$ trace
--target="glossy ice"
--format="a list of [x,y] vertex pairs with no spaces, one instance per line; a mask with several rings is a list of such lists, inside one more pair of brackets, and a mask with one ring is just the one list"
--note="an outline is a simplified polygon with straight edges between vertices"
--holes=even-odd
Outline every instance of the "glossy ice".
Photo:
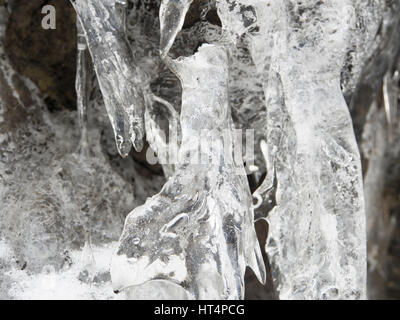
[[118,249],[112,263],[111,272],[114,290],[129,290],[135,298],[149,299],[154,298],[154,293],[158,287],[162,286],[163,298],[230,299],[243,298],[243,279],[246,266],[251,266],[261,281],[265,280],[265,270],[254,228],[253,212],[251,208],[251,197],[243,165],[234,163],[232,153],[233,142],[232,123],[227,94],[228,68],[228,58],[225,48],[213,45],[203,45],[194,56],[175,60],[168,60],[169,65],[182,81],[183,93],[181,116],[182,142],[179,152],[180,161],[174,174],[164,186],[160,193],[146,201],[144,205],[133,210],[127,218]]
[[357,7],[353,1],[246,1],[218,1],[219,12],[224,28],[232,33],[232,39],[245,33],[249,38],[251,55],[263,82],[267,111],[266,139],[267,143],[267,177],[263,187],[263,192],[273,187],[273,179],[277,179],[276,206],[268,215],[269,229],[269,238],[266,249],[271,259],[274,278],[282,299],[356,299],[366,298],[366,242],[365,219],[360,157],[354,134],[350,115],[340,87],[340,74],[355,25]]
[[145,107],[144,81],[136,70],[137,66],[126,38],[125,29],[125,9],[126,1],[104,0],[77,0],[72,2],[82,25],[90,51],[104,101],[114,132],[118,149],[122,157],[128,156],[132,143],[137,150],[141,150],[143,145],[144,127],[143,119]]

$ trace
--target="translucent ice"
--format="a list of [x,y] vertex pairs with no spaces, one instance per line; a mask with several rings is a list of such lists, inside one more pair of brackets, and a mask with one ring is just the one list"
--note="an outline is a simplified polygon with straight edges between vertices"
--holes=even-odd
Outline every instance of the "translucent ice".
[[[169,178],[173,175],[175,168],[175,161],[177,153],[177,150],[180,139],[180,126],[179,115],[172,105],[167,101],[152,94],[152,104],[146,109],[145,116],[145,120],[146,138],[149,144],[156,154],[158,162],[163,166],[164,175]],[[160,124],[160,114],[168,121],[168,139]]]
[[340,75],[352,33],[355,28],[355,12],[357,8],[352,1],[312,1],[244,1],[222,1],[218,3],[220,16],[224,27],[233,33],[234,38],[247,32],[251,44],[250,49],[253,60],[263,81],[267,107],[267,137],[269,170],[264,190],[272,187],[275,172],[277,181],[276,199],[277,205],[268,215],[269,229],[269,239],[266,249],[271,259],[275,280],[282,299],[307,299],[366,298],[366,250],[365,219],[360,158],[348,109],[340,88]]
[[246,266],[251,266],[260,280],[265,280],[265,272],[260,250],[255,233],[250,193],[243,165],[234,163],[232,153],[232,122],[228,101],[227,85],[228,81],[228,58],[225,48],[213,45],[202,45],[194,56],[168,61],[169,65],[181,80],[183,89],[181,116],[182,142],[179,152],[180,161],[173,176],[166,183],[160,193],[146,201],[144,205],[135,209],[128,215],[118,249],[113,259],[111,272],[114,290],[130,292],[132,297],[144,299],[154,298],[157,290],[161,293],[157,298],[235,299],[243,298],[243,279]]
[[77,20],[77,28],[78,32],[77,37],[78,44],[77,45],[78,50],[77,55],[77,64],[76,81],[75,86],[77,97],[77,105],[79,120],[79,124],[81,132],[80,148],[80,152],[89,153],[89,146],[87,130],[87,114],[87,110],[89,102],[89,95],[91,88],[91,67],[88,60],[88,53],[86,40],[82,26],[79,20]]
[[[52,265],[56,270],[68,263],[68,251],[83,246],[85,239],[85,234],[89,229],[94,245],[117,239],[121,232],[125,215],[132,207],[142,202],[149,195],[147,187],[158,188],[162,184],[155,179],[147,185],[140,177],[135,177],[138,188],[134,188],[132,184],[133,179],[125,179],[117,173],[105,150],[105,146],[100,145],[101,131],[112,132],[103,110],[99,108],[88,117],[87,129],[85,123],[87,101],[90,91],[86,91],[90,77],[89,71],[84,81],[85,70],[82,59],[78,66],[77,92],[82,118],[82,127],[77,126],[78,114],[74,112],[49,113],[40,96],[39,91],[33,83],[16,72],[5,54],[3,46],[3,28],[1,24],[0,31],[0,201],[0,238],[4,238],[8,242],[14,253],[15,262],[9,260],[5,262],[7,269],[15,263],[29,272],[37,272],[47,265]],[[93,152],[93,157],[76,152],[82,128],[83,137],[86,128],[87,138],[83,138]],[[80,39],[78,48],[83,49],[84,39]],[[136,175],[131,161],[130,173]],[[4,282],[1,274],[0,282]],[[102,121],[106,124],[100,127]],[[0,5],[0,19],[2,11]]]
[[137,66],[126,38],[125,29],[125,11],[123,7],[127,2],[111,0],[77,0],[72,2],[83,27],[103,97],[114,131],[118,149],[122,157],[128,155],[132,142],[137,150],[141,150],[143,142],[144,130],[143,118],[145,107],[145,97],[143,93],[143,81],[140,77],[140,73],[136,71]]
[[177,34],[181,29],[183,25],[186,14],[193,0],[162,0],[160,7],[160,27],[161,31],[160,46],[160,52],[162,57],[165,57],[170,49],[174,41]]
[[[200,0],[71,0],[78,14],[78,59],[76,84],[78,113],[52,114],[47,111],[34,86],[14,72],[0,43],[0,147],[0,297],[27,298],[172,298],[181,299],[242,298],[244,267],[251,266],[260,280],[265,280],[265,272],[253,226],[254,220],[265,219],[269,222],[268,252],[271,259],[273,275],[281,299],[334,299],[365,298],[366,259],[365,254],[365,224],[359,155],[346,102],[352,112],[364,113],[363,154],[366,163],[365,187],[370,269],[385,276],[384,263],[393,223],[386,211],[383,216],[384,187],[383,178],[390,164],[386,154],[395,154],[391,144],[399,135],[397,107],[399,74],[394,64],[399,55],[398,32],[400,22],[399,1],[349,0]],[[142,179],[131,156],[123,161],[108,148],[113,135],[108,127],[99,124],[97,110],[87,113],[98,84],[92,81],[89,51],[96,74],[105,104],[120,154],[126,157],[132,144],[140,150],[144,135],[161,162],[168,181],[159,192],[161,178]],[[255,166],[248,167],[254,187],[265,172],[267,176],[252,195],[257,202],[253,205],[243,163],[251,164],[252,156],[243,155],[243,162],[231,155],[239,140],[233,128],[255,129]],[[124,215],[148,196],[147,188],[159,193],[129,215],[114,257],[111,270],[114,289],[123,292],[117,296],[111,294],[108,267],[112,246],[98,247],[120,236]],[[371,101],[361,106],[354,104],[360,78],[371,89],[374,102],[366,117]],[[5,8],[0,4],[0,39],[4,32]],[[175,164],[169,142],[181,144]],[[78,151],[79,132],[73,124],[77,118],[80,124],[81,139]],[[386,121],[393,141],[387,141]]]

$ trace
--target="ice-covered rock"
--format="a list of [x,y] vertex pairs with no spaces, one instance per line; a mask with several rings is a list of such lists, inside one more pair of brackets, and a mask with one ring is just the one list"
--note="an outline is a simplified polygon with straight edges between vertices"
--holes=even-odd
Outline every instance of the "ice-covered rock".
[[[2,205],[0,209],[0,238],[7,242],[13,253],[10,259],[2,263],[6,269],[16,266],[32,273],[39,272],[45,265],[51,265],[57,270],[68,264],[70,251],[84,246],[85,236],[89,231],[93,245],[104,244],[119,238],[125,216],[132,208],[143,202],[150,195],[154,194],[162,184],[162,177],[155,177],[147,182],[138,174],[132,159],[114,160],[102,134],[112,133],[108,120],[103,122],[103,105],[98,106],[94,100],[88,105],[88,98],[92,92],[90,72],[85,79],[85,72],[91,69],[84,67],[83,56],[78,67],[77,91],[80,114],[70,111],[51,113],[47,110],[36,86],[30,81],[19,75],[10,64],[3,47],[3,24],[7,20],[0,6],[1,25],[0,44],[0,199]],[[84,151],[91,149],[90,154]]]

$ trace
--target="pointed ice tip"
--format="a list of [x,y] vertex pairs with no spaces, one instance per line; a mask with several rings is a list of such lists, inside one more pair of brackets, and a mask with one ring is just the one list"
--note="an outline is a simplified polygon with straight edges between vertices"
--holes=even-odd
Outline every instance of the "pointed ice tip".
[[142,131],[134,130],[131,134],[130,140],[134,148],[137,152],[141,152],[143,148],[144,145],[143,140],[143,134],[140,132]]
[[169,38],[164,30],[162,30],[160,37],[160,53],[161,57],[165,57],[168,54],[170,47],[168,47],[168,38]]
[[160,53],[162,58],[165,58],[172,46],[178,33],[179,33],[183,26],[186,14],[193,0],[176,0],[172,1],[168,0],[162,0],[160,7],[160,48]]
[[118,141],[118,138],[117,141],[117,148],[119,153],[122,158],[126,158],[128,155],[131,149],[131,142],[128,140]]
[[255,273],[259,281],[264,285],[265,285],[266,281],[266,271],[264,261],[262,257],[261,251],[259,247],[254,251],[257,267],[259,268],[255,269]]
[[[162,60],[166,60],[165,59],[167,56],[168,52],[164,49],[161,49],[160,47],[159,53]],[[160,46],[161,48],[161,45]]]
[[265,140],[261,140],[260,143],[260,147],[262,151],[266,153],[268,148],[268,146]]
[[265,264],[262,255],[260,246],[257,243],[256,247],[251,251],[247,257],[247,264],[253,271],[260,283],[265,284],[266,282],[266,273]]
[[143,145],[143,140],[141,139],[137,139],[133,145],[135,150],[138,152],[141,152],[143,148],[144,144]]
[[165,49],[165,47],[162,43],[161,41],[160,43],[160,51],[159,49],[160,56],[162,60],[166,60],[164,59],[166,58],[169,51],[169,49],[168,51],[166,47]]
[[122,150],[118,150],[120,155],[122,158],[126,158],[128,156],[129,152],[126,152]]

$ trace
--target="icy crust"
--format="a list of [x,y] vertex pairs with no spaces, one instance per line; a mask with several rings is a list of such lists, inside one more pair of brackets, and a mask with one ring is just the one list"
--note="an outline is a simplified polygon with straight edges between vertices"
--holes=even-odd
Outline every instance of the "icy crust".
[[[116,241],[106,245],[92,246],[92,253],[95,264],[91,271],[91,282],[82,281],[83,252],[79,250],[73,250],[70,252],[69,263],[59,270],[55,269],[53,265],[45,265],[39,272],[34,273],[14,267],[3,272],[3,282],[0,282],[1,294],[1,298],[24,300],[99,300],[124,299],[123,295],[118,296],[113,293],[109,279],[109,266],[112,252],[115,251]],[[0,261],[9,261],[13,255],[13,251],[6,241],[0,240]]]
[[[35,273],[45,265],[50,264],[57,268],[62,267],[68,259],[68,250],[82,246],[86,232],[91,232],[94,243],[102,243],[117,239],[122,228],[124,216],[135,203],[133,186],[122,179],[109,164],[98,145],[91,145],[95,158],[87,158],[78,153],[66,154],[52,133],[41,135],[40,140],[32,135],[40,132],[30,131],[30,141],[18,140],[13,150],[17,156],[7,154],[1,159],[2,171],[2,185],[0,196],[2,207],[0,211],[1,221],[1,236],[8,240],[13,247],[19,265]],[[65,130],[61,124],[47,123],[52,129]],[[90,130],[89,138],[99,140],[99,134]],[[7,141],[7,146],[12,148],[12,141]],[[65,132],[64,138],[69,134]]]
[[[37,88],[27,80],[18,77],[6,59],[0,61],[0,80],[3,84],[0,90],[0,131],[1,135],[0,168],[0,237],[8,241],[15,254],[14,258],[19,267],[35,272],[41,269],[44,265],[51,264],[57,269],[63,265],[68,257],[68,250],[83,245],[84,233],[90,229],[94,241],[109,241],[117,239],[123,224],[124,214],[135,204],[133,186],[116,174],[103,154],[100,145],[100,134],[98,129],[91,129],[88,134],[92,143],[90,147],[96,157],[89,158],[77,152],[80,131],[74,125],[75,114],[58,114],[56,118],[49,114],[39,96]],[[7,260],[6,267],[10,267],[14,263]],[[117,209],[117,214],[113,213],[112,208]]]
[[[76,0],[74,4],[86,38],[81,37],[78,46],[82,48],[87,40],[120,153],[125,157],[132,143],[139,149],[145,125],[147,139],[154,150],[161,156],[166,145],[160,131],[166,127],[180,127],[175,107],[181,102],[179,83],[160,62],[160,55],[180,79],[183,87],[181,116],[182,142],[179,156],[184,162],[176,168],[163,166],[165,174],[171,177],[159,193],[129,215],[111,269],[114,288],[128,298],[225,299],[243,298],[243,275],[246,264],[251,266],[261,281],[266,277],[254,231],[251,198],[243,167],[222,151],[236,144],[230,112],[238,126],[256,129],[256,142],[263,140],[261,149],[266,162],[267,177],[255,195],[259,202],[257,218],[269,219],[270,235],[267,250],[272,260],[274,278],[282,299],[336,299],[365,298],[365,227],[359,156],[343,92],[350,101],[364,61],[373,52],[365,77],[379,78],[385,72],[384,97],[388,120],[393,117],[393,105],[390,86],[395,82],[391,63],[386,69],[374,59],[374,54],[384,51],[383,60],[392,61],[398,49],[391,40],[399,23],[397,4],[391,1],[355,0],[260,1],[250,0],[216,2],[223,28],[209,23],[204,17],[215,4],[210,2],[202,13],[202,21],[181,31],[191,0],[162,1],[159,17],[157,11],[159,2],[99,0]],[[3,276],[8,290],[1,290],[16,297],[43,296],[50,293],[57,297],[68,282],[81,288],[73,293],[78,297],[88,297],[87,283],[96,279],[96,246],[92,247],[88,231],[96,244],[112,240],[121,228],[123,212],[135,206],[132,185],[120,178],[102,155],[98,144],[90,145],[90,139],[99,140],[98,130],[88,130],[88,144],[96,157],[75,150],[77,137],[70,133],[68,121],[55,122],[45,111],[42,117],[32,117],[33,128],[20,131],[7,125],[7,117],[21,115],[7,110],[4,99],[25,106],[27,99],[16,90],[17,77],[3,57],[0,61],[0,80],[8,85],[0,87],[1,194],[4,205],[1,213],[8,244],[0,243],[0,268],[13,269]],[[82,132],[86,130],[85,119],[87,104],[85,55],[79,52],[77,88]],[[55,289],[44,293],[36,280],[42,278],[48,281],[47,274],[60,276]],[[203,45],[193,57],[171,60],[166,56],[190,55],[204,41],[229,47],[229,62],[223,47]],[[382,170],[381,159],[375,159],[368,177],[368,185],[372,186],[377,171]],[[69,248],[82,245],[86,238],[79,269]],[[38,278],[30,274],[50,262],[61,270],[43,269]],[[109,296],[96,281],[94,298]],[[210,159],[212,164],[193,165],[193,158]],[[10,278],[20,282],[23,287],[10,289]],[[147,196],[140,188],[136,188],[135,199]],[[196,155],[198,144],[208,148]],[[256,164],[262,162],[261,153],[257,151]],[[137,177],[135,185],[146,185]],[[39,103],[35,92],[33,101]]]
[[[275,281],[282,299],[358,299],[366,297],[366,246],[365,221],[360,157],[354,135],[350,116],[340,88],[340,74],[355,24],[355,11],[359,8],[351,1],[314,1],[226,1],[220,1],[218,7],[223,27],[233,33],[233,38],[246,32],[251,40],[250,50],[255,64],[263,80],[267,107],[267,168],[272,168],[267,175],[267,184],[272,187],[275,173],[277,178],[276,207],[268,214],[269,238],[266,249],[271,259]],[[246,26],[247,17],[252,17],[253,26]]]
[[[165,280],[172,285],[179,285],[186,291],[186,295],[180,290],[164,290],[163,299],[180,298],[211,299],[236,299],[243,298],[243,279],[246,265],[251,266],[261,281],[265,281],[265,271],[253,224],[253,213],[251,209],[251,197],[243,166],[234,163],[232,156],[232,122],[228,102],[227,88],[228,74],[228,60],[226,52],[223,48],[212,45],[203,45],[194,56],[168,61],[169,65],[182,81],[183,92],[181,113],[182,143],[179,152],[180,163],[175,173],[165,184],[160,193],[146,201],[144,205],[135,209],[128,215],[118,249],[112,263],[111,272],[114,290],[122,291],[128,290],[137,298],[148,299],[156,294],[150,290],[140,291],[142,286],[160,286],[159,280]],[[205,150],[198,151],[199,145],[208,146]],[[224,153],[224,147],[231,151]],[[207,159],[202,164],[199,159]],[[210,148],[210,141],[214,142]]]
[[[27,81],[32,97],[32,105],[2,104],[0,113],[4,120],[0,122],[1,141],[0,162],[0,257],[0,299],[97,299],[124,298],[113,294],[109,272],[109,261],[115,248],[110,243],[118,239],[121,233],[125,216],[131,209],[141,203],[162,185],[161,179],[145,179],[138,175],[133,163],[126,164],[131,173],[122,178],[111,163],[105,149],[101,149],[99,128],[93,128],[93,118],[89,117],[88,139],[92,157],[82,154],[78,148],[80,133],[76,122],[77,116],[75,112],[53,115],[49,114],[36,95],[37,89]],[[92,251],[86,247],[82,250],[87,232],[91,235]],[[1,63],[4,70],[9,70],[8,76],[14,73],[10,65]],[[1,87],[0,98],[4,101],[3,93],[8,91],[8,87]],[[111,128],[102,127],[106,132],[112,135]],[[19,116],[18,110],[29,110]],[[90,278],[85,277],[88,268],[90,272]],[[21,103],[27,98],[21,97]],[[16,89],[10,81],[11,88]],[[94,266],[91,260],[94,255]],[[113,144],[110,149],[115,149]]]
[[[62,273],[70,267],[72,252],[82,247],[88,232],[95,247],[119,239],[125,216],[131,208],[141,203],[161,185],[161,178],[145,180],[138,176],[132,160],[111,161],[108,153],[110,149],[104,142],[108,142],[107,137],[102,137],[100,132],[104,131],[106,136],[113,133],[108,122],[102,121],[104,106],[97,107],[89,112],[87,127],[87,148],[92,151],[91,156],[85,154],[79,146],[79,139],[82,133],[77,123],[78,116],[76,112],[49,113],[40,97],[38,90],[30,81],[18,75],[11,66],[0,42],[0,201],[0,238],[3,242],[0,246],[0,298],[10,298],[35,297],[35,287],[42,273],[49,269]],[[87,288],[91,287],[74,276],[84,270],[81,266],[65,278],[64,284],[54,289],[58,292],[53,297],[65,297],[58,289],[64,288],[67,282],[80,283]],[[50,291],[38,293],[38,297],[52,295]],[[112,294],[108,273],[107,291]],[[16,287],[21,279],[21,286],[11,293],[9,290]],[[30,285],[22,285],[27,277]],[[126,174],[125,167],[129,167],[130,174]],[[123,166],[117,172],[116,165]],[[84,251],[90,256],[87,246]],[[104,145],[100,146],[100,137]],[[80,293],[76,297],[82,297]]]

